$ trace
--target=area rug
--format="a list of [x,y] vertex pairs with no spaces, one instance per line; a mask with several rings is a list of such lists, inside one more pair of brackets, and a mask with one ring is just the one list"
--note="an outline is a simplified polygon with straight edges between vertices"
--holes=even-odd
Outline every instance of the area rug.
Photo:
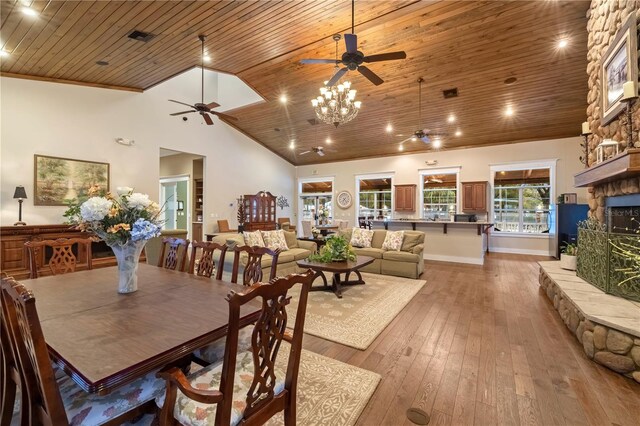
[[[365,350],[385,328],[421,289],[427,281],[381,275],[365,273],[361,274],[366,284],[343,287],[343,298],[339,299],[330,291],[316,291],[310,293],[307,307],[304,331],[309,334],[352,347],[358,349]],[[295,318],[295,309],[298,293],[292,292],[292,307],[287,310],[290,316],[288,324],[294,324]],[[321,285],[321,278],[313,282],[316,286]]]

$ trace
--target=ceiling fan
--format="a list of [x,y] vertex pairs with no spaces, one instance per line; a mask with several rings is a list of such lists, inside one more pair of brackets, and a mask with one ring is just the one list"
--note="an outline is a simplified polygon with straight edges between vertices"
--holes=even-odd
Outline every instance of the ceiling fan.
[[[324,147],[320,146],[315,146],[317,147],[313,147],[309,150],[301,152],[299,155],[305,155],[309,153],[315,153],[319,156],[325,156]],[[335,152],[337,151],[331,150],[327,150],[330,152]]]
[[204,47],[205,35],[199,35],[198,37],[202,44],[201,53],[201,102],[193,105],[169,99],[169,101],[190,107],[192,110],[178,112],[169,114],[173,116],[181,115],[196,112],[202,116],[207,125],[212,125],[214,124],[209,114],[217,115],[218,117],[230,120],[236,120],[238,119],[229,115],[214,111],[212,109],[220,106],[217,102],[212,102],[208,104],[204,104]]
[[[346,51],[342,56],[340,60],[336,59],[304,59],[300,61],[303,64],[335,64],[337,67],[340,63],[345,66],[338,70],[328,82],[326,85],[329,87],[334,86],[347,71],[352,71],[356,70],[374,84],[379,85],[384,82],[380,77],[362,63],[367,63],[403,59],[407,58],[404,51],[391,52],[366,56],[362,52],[357,49],[357,36],[354,32],[354,20],[355,0],[352,0],[352,19],[351,34],[344,34]],[[339,35],[334,35],[334,40],[339,40]]]
[[[432,143],[432,139],[439,140],[439,137],[447,135],[443,133],[435,133],[430,131],[432,130],[425,128],[414,131],[413,135],[403,140],[398,143],[402,144],[409,141],[415,141],[420,140],[426,144]],[[417,81],[419,85],[419,109],[418,126],[421,122],[421,102],[422,84],[425,80],[420,76]]]

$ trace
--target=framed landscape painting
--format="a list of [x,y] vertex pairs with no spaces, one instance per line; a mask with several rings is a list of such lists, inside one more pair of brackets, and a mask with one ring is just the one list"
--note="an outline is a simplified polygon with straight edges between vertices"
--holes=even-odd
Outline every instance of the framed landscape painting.
[[75,199],[81,200],[88,198],[88,191],[92,185],[96,185],[102,190],[109,191],[109,164],[99,162],[35,155],[34,160],[35,164],[34,171],[34,205],[47,206],[67,206],[66,200]]
[[636,95],[638,88],[638,64],[636,14],[631,14],[624,23],[618,32],[615,38],[603,57],[601,65],[601,107],[602,117],[601,124],[604,125],[616,118],[625,107],[621,100],[623,96],[623,84],[628,81],[633,81]]

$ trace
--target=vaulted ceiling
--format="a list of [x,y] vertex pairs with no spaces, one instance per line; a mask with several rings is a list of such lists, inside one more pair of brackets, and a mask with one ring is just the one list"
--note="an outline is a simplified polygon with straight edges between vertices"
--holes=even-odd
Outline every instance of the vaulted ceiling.
[[[336,51],[331,35],[350,31],[351,5],[349,0],[329,1],[38,1],[28,2],[39,15],[33,18],[22,13],[23,1],[0,1],[0,47],[10,54],[0,60],[1,74],[139,90],[147,89],[201,62],[197,34],[207,34],[206,50],[212,58],[210,68],[236,74],[265,98],[266,102],[231,111],[240,120],[229,123],[295,165],[399,154],[399,142],[421,127],[446,134],[442,149],[576,136],[586,113],[587,79],[587,1],[356,1],[355,20],[360,50],[367,54],[406,50],[406,60],[369,64],[386,82],[376,87],[354,71],[347,74],[364,105],[355,121],[336,127],[308,122],[315,117],[309,100],[317,95],[319,86],[333,74],[333,65],[300,65],[300,58],[332,58]],[[426,151],[433,147],[418,141],[403,144],[403,153]],[[126,37],[135,29],[155,35],[146,43]],[[418,76],[423,78],[422,120],[418,124]],[[299,154],[319,144],[325,146],[325,156]],[[458,98],[444,99],[442,90],[458,88]],[[564,37],[569,43],[564,49],[557,49],[557,42]],[[515,114],[506,118],[503,111],[509,106]],[[289,99],[285,105],[277,100],[283,93]],[[504,82],[510,77],[518,79],[510,85]],[[391,133],[384,131],[388,123],[394,127]],[[455,123],[449,123],[447,117],[455,114]],[[107,66],[96,65],[96,61],[107,61]]]

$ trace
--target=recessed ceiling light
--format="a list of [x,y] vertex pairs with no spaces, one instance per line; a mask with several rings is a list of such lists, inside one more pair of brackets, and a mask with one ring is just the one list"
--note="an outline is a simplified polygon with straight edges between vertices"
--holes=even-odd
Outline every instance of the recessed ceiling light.
[[10,55],[10,53],[4,50],[0,50],[0,57],[6,57]]
[[28,16],[37,16],[38,14],[37,12],[29,7],[23,7],[22,9],[22,13]]
[[442,143],[441,139],[437,138],[433,140],[433,147],[436,148],[440,148],[442,144]]
[[505,116],[509,117],[514,115],[514,111],[512,107],[510,106],[508,106],[505,110],[504,112]]
[[403,151],[403,145],[399,145],[399,146],[398,150],[401,151]]
[[460,137],[462,134],[463,133],[459,130],[458,129],[455,133],[455,136]]
[[279,97],[279,101],[284,104],[286,104],[288,100],[286,94],[285,96],[284,94]]
[[561,49],[567,47],[568,43],[568,40],[566,39],[562,39],[558,41],[557,46],[557,47]]
[[510,85],[516,82],[517,80],[517,78],[515,77],[510,77],[504,80],[504,84],[509,85]]
[[209,62],[211,61],[211,57],[208,55],[204,55],[203,57],[203,61],[205,62]]
[[295,141],[293,140],[292,139],[289,145],[289,147],[291,150],[295,149]]
[[417,141],[417,137],[416,136],[412,136],[411,139],[412,143],[413,142]]
[[387,123],[386,129],[385,129],[387,133],[391,133],[393,130],[393,126],[389,123],[388,125]]
[[455,115],[451,114],[450,114],[448,118],[448,122],[451,123],[455,122],[456,120],[456,119]]
[[329,138],[331,137],[327,137],[325,142],[328,144],[331,144],[332,142],[333,141]]

